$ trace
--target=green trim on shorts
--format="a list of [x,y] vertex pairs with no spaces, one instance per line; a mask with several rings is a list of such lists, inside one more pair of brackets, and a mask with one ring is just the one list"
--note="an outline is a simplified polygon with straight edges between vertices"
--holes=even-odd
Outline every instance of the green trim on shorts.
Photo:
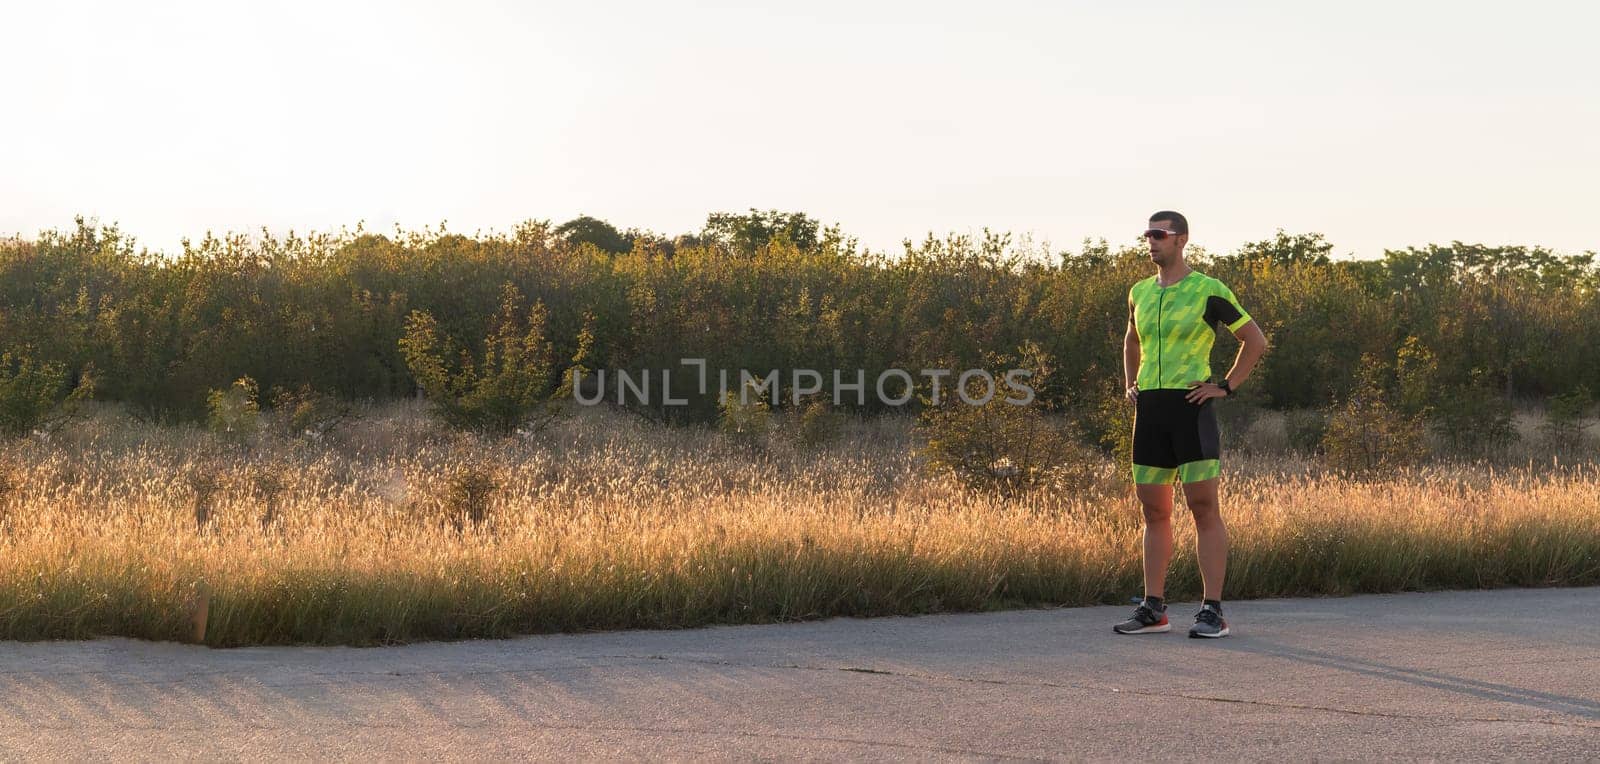
[[1185,463],[1175,468],[1164,468],[1133,464],[1132,469],[1133,483],[1138,484],[1169,484],[1175,481],[1188,483],[1220,477],[1220,461],[1216,458]]
[[1133,483],[1138,484],[1171,484],[1177,476],[1177,468],[1160,468],[1134,464],[1132,468]]
[[1218,459],[1211,459],[1191,462],[1183,464],[1178,467],[1179,480],[1184,483],[1196,482],[1219,477],[1220,473],[1220,463]]

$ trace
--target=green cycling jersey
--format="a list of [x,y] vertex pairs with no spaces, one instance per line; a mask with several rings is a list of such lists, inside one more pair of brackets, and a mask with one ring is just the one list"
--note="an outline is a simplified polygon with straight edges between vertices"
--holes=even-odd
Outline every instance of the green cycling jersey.
[[1156,275],[1137,282],[1129,291],[1130,318],[1139,338],[1141,356],[1136,382],[1138,390],[1161,389],[1187,389],[1193,381],[1211,381],[1210,356],[1218,322],[1235,332],[1251,320],[1229,288],[1217,279],[1192,270],[1186,276],[1165,287],[1159,286]]

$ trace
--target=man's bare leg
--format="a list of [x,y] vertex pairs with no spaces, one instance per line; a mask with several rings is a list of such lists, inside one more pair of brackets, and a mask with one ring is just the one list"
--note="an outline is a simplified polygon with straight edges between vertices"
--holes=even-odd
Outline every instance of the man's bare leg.
[[[1228,538],[1226,528],[1220,513],[1217,477],[1183,484],[1184,500],[1194,517],[1197,534],[1197,554],[1203,582],[1204,599],[1221,601],[1228,549]],[[1148,555],[1149,543],[1147,531],[1146,549]]]
[[1146,596],[1164,597],[1164,583],[1173,548],[1172,516],[1173,512],[1173,489],[1171,484],[1137,484],[1136,493],[1142,506],[1144,520],[1143,561]]

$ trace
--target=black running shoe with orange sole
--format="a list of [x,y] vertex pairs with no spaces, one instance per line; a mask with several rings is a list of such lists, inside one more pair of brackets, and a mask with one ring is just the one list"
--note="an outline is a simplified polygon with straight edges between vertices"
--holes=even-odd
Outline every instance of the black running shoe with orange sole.
[[1140,603],[1131,618],[1112,627],[1116,633],[1127,634],[1159,633],[1170,631],[1171,625],[1164,606],[1158,611],[1151,609],[1147,603]]

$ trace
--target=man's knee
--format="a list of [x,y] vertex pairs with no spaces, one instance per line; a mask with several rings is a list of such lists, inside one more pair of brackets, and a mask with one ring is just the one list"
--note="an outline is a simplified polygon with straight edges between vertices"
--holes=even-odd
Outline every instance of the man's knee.
[[1219,502],[1214,497],[1201,499],[1187,500],[1186,503],[1196,522],[1197,526],[1204,527],[1214,523],[1220,523],[1221,519]]
[[1170,522],[1173,510],[1170,503],[1166,503],[1142,502],[1143,516],[1144,520],[1147,524],[1152,523],[1159,523]]

